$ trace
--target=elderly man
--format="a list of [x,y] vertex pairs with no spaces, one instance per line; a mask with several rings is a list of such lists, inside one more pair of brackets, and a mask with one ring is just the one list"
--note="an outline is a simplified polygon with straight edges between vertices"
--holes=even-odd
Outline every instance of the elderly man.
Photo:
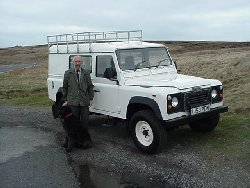
[[65,106],[69,106],[71,109],[74,115],[80,119],[82,123],[82,125],[87,131],[88,126],[89,114],[89,106],[91,106],[93,102],[94,93],[93,88],[94,86],[91,80],[90,74],[85,70],[81,67],[84,62],[82,57],[77,55],[73,57],[73,61],[74,67],[66,71],[64,75],[63,86],[63,98],[66,102],[62,105]]

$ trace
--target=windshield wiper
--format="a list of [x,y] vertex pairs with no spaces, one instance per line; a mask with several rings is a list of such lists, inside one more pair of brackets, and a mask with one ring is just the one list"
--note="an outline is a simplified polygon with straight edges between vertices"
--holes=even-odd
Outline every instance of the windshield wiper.
[[161,64],[163,62],[167,60],[169,58],[164,58],[166,59],[163,59],[155,63],[159,63],[158,64],[156,67],[158,68]]
[[146,62],[145,60],[135,65],[134,70],[135,72],[139,67],[139,66]]
[[159,65],[150,66],[153,67],[157,67],[158,68],[161,64],[163,62],[169,59],[170,58],[166,58],[161,60],[157,62],[155,62]]

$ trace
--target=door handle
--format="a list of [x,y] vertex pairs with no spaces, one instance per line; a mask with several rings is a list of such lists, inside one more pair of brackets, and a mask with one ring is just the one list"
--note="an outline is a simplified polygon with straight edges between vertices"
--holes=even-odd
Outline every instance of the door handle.
[[94,92],[100,92],[100,90],[94,90]]

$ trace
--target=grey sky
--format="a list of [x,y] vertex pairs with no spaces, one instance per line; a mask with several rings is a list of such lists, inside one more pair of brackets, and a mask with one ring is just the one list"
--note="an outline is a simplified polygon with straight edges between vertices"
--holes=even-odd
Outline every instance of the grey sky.
[[0,47],[5,47],[19,45],[27,45],[46,44],[46,36],[49,35],[90,31],[106,31],[143,29],[143,40],[201,40],[224,41],[250,41],[250,1],[248,0],[153,0],[128,0],[124,1],[112,0],[41,0],[0,0]]

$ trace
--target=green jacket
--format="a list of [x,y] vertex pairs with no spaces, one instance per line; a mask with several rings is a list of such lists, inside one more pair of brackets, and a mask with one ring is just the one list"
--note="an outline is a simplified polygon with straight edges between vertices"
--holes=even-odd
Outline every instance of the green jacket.
[[79,86],[78,86],[76,73],[74,68],[70,68],[72,69],[67,70],[64,75],[63,86],[63,99],[67,101],[68,101],[68,105],[73,106],[79,106],[77,105],[84,106],[89,106],[89,101],[94,99],[94,92],[93,90],[94,86],[91,80],[90,74],[85,70],[81,68],[80,82]]

